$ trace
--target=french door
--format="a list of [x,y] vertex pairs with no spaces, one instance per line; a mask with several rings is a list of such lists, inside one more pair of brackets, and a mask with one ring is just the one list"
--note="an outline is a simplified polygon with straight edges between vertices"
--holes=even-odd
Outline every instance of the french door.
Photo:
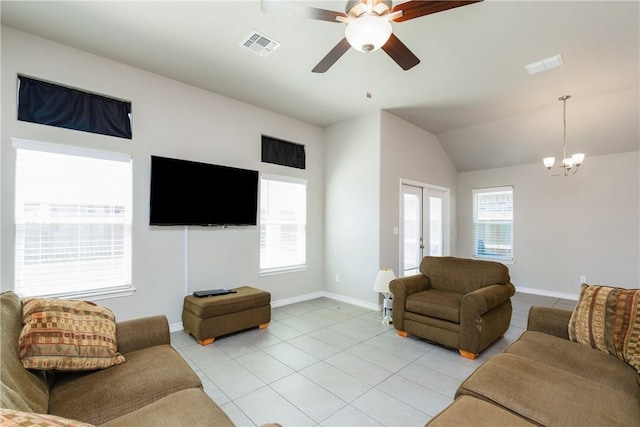
[[401,189],[401,230],[400,237],[401,265],[400,272],[401,276],[410,276],[418,273],[421,260],[425,255],[438,256],[447,255],[449,249],[447,244],[448,238],[448,190],[424,185],[418,185],[403,183]]

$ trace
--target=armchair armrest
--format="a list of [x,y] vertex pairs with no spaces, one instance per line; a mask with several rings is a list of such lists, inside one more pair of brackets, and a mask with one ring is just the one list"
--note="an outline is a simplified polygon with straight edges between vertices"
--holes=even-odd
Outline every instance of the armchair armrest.
[[483,314],[498,306],[507,300],[515,294],[515,287],[510,282],[505,284],[500,284],[490,285],[469,293],[464,296],[461,303],[461,318],[463,313],[472,313],[474,319],[478,316]]
[[429,278],[423,274],[410,276],[396,279],[390,282],[389,286],[390,290],[393,295],[392,318],[394,326],[398,331],[404,331],[404,317],[406,306],[406,300],[409,295],[427,290],[430,288]]
[[569,340],[568,329],[568,325],[573,311],[549,307],[532,306],[529,311],[527,330],[540,332],[556,336]]
[[167,318],[162,315],[117,322],[116,326],[116,333],[118,344],[118,351],[123,354],[158,345],[166,344],[170,344],[170,333]]

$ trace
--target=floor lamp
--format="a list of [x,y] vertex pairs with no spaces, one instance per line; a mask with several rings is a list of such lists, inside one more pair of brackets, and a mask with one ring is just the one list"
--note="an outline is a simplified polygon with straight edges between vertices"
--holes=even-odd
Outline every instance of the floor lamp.
[[383,311],[383,323],[388,324],[392,323],[392,295],[389,289],[389,283],[396,278],[396,277],[392,269],[388,268],[379,269],[373,288],[374,291],[384,294]]

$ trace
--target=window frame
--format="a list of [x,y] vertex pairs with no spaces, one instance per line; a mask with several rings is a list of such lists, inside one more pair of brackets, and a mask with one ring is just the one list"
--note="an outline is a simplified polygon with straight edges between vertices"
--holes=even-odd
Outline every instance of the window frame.
[[[260,191],[259,216],[259,276],[265,276],[283,274],[304,271],[308,268],[307,261],[308,250],[307,249],[307,238],[308,202],[308,183],[306,179],[280,175],[260,173]],[[271,267],[262,267],[262,245],[263,233],[262,229],[263,221],[262,212],[263,198],[262,186],[263,180],[273,181],[293,184],[304,185],[305,191],[305,201],[304,242],[304,262],[297,264],[292,264],[283,266]]]
[[[49,297],[99,300],[109,298],[119,297],[132,295],[137,290],[133,285],[133,162],[131,154],[118,152],[106,151],[78,146],[60,144],[16,138],[10,138],[15,152],[14,189],[13,208],[12,215],[14,236],[13,249],[13,265],[14,269],[13,288],[17,295],[31,297]],[[87,288],[79,290],[60,290],[39,294],[24,293],[18,289],[18,232],[17,201],[19,197],[16,178],[18,173],[18,150],[27,150],[45,153],[68,155],[80,157],[129,163],[129,175],[128,180],[130,186],[127,203],[129,210],[123,214],[125,230],[128,226],[128,232],[125,231],[124,238],[129,240],[122,245],[128,249],[128,258],[124,259],[128,266],[128,283],[112,285],[93,289]]]
[[[515,219],[515,200],[514,185],[507,185],[505,186],[489,187],[472,189],[472,258],[474,259],[495,261],[502,262],[509,264],[513,264],[515,260],[514,227]],[[478,236],[476,230],[476,224],[482,222],[476,219],[478,214],[476,199],[477,194],[499,192],[507,192],[507,191],[511,193],[511,220],[506,220],[510,225],[510,233],[509,237],[510,245],[510,255],[505,256],[505,255],[486,253],[480,254],[478,251]]]

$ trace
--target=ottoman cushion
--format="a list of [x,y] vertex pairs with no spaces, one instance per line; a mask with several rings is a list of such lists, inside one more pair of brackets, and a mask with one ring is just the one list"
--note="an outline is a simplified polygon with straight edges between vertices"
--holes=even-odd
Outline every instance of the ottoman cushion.
[[197,317],[203,319],[241,312],[254,308],[269,305],[271,296],[269,292],[261,290],[248,286],[235,288],[236,293],[209,297],[199,298],[192,295],[185,297],[184,305],[184,309],[192,313]]

